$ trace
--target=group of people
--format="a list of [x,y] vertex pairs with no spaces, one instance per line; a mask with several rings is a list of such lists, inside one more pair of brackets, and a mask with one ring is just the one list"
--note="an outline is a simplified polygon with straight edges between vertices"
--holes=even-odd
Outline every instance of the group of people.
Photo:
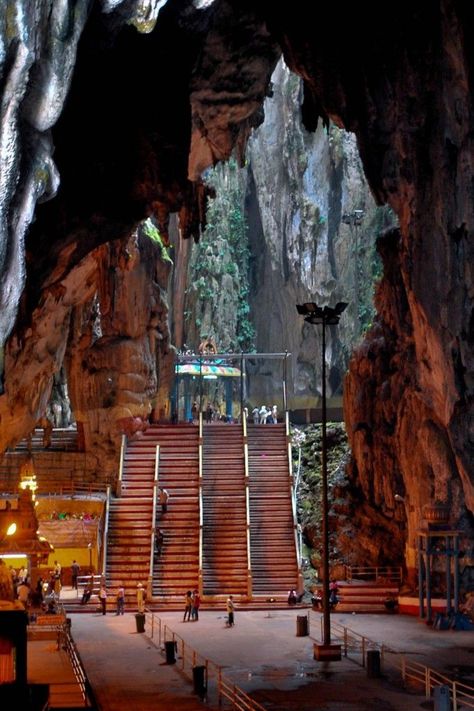
[[[101,615],[106,615],[107,609],[107,601],[109,596],[104,578],[101,578],[99,586],[98,597]],[[115,615],[124,615],[125,607],[125,590],[122,584],[120,584],[115,594],[116,610]],[[88,603],[94,593],[95,581],[94,576],[91,575],[85,586],[81,600],[81,604],[84,605]],[[139,613],[144,611],[145,593],[143,586],[138,583],[137,590],[137,605]]]
[[23,605],[27,609],[41,609],[44,611],[50,611],[50,608],[54,606],[59,599],[62,586],[62,570],[61,565],[58,561],[54,561],[54,567],[49,573],[49,577],[45,578],[41,576],[37,579],[34,587],[32,587],[29,573],[27,568],[23,566],[17,570],[10,565],[10,572],[15,596]]
[[254,424],[277,424],[278,420],[278,410],[276,405],[273,405],[272,408],[263,405],[259,408],[256,406],[252,411],[252,416]]
[[[336,581],[331,581],[329,585],[329,609],[332,610],[335,608],[339,601],[338,592],[339,589]],[[323,598],[320,590],[318,589],[313,592],[311,599],[311,603],[314,609],[318,609],[323,608]]]
[[[188,590],[185,595],[183,622],[190,621],[199,621],[199,611],[201,600],[198,590],[196,588],[194,591]],[[234,618],[235,607],[232,594],[228,596],[226,603],[227,620],[226,625],[228,627],[233,627],[235,623]]]
[[[251,413],[254,424],[277,424],[278,420],[278,409],[276,404],[271,407],[264,405],[254,407]],[[216,421],[231,423],[235,421],[233,417],[222,413],[218,406],[208,403],[204,410],[204,421],[209,424]],[[191,408],[190,422],[194,423],[198,421],[200,409],[197,401],[194,401]],[[248,421],[249,413],[249,409],[246,405],[242,411],[241,415],[238,419],[239,423],[244,418]]]
[[199,593],[197,589],[193,590],[195,591],[187,590],[185,597],[185,602],[183,622],[188,621],[199,621],[199,611],[201,600]]

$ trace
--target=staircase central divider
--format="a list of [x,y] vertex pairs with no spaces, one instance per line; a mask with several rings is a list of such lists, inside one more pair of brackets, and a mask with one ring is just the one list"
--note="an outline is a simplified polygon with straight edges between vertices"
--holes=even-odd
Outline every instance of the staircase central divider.
[[202,598],[203,592],[203,422],[202,411],[199,412],[198,455],[199,468],[198,479],[199,521],[198,563],[198,588],[199,594]]
[[160,445],[157,444],[155,451],[155,465],[154,470],[153,493],[152,509],[151,528],[150,553],[149,576],[148,574],[147,593],[148,599],[152,598],[153,577],[154,567],[154,555],[156,535],[156,518],[159,480]]
[[105,521],[104,524],[103,536],[102,557],[102,565],[101,567],[102,573],[101,573],[105,581],[106,572],[107,552],[108,531],[109,525],[110,503],[111,488],[108,484],[106,491]]
[[285,410],[285,428],[288,452],[288,464],[290,481],[290,485],[292,508],[295,543],[295,548],[297,555],[297,559],[298,581],[299,585],[298,590],[303,590],[304,586],[302,571],[302,561],[301,552],[299,544],[296,496],[294,481],[292,459],[292,449],[289,416],[289,411]]
[[126,449],[126,435],[123,434],[121,440],[118,477],[116,486],[116,490],[115,494],[117,498],[121,498],[122,488],[123,472],[125,451]]
[[244,456],[245,485],[246,505],[246,528],[247,550],[247,594],[249,598],[252,598],[253,590],[252,579],[251,556],[250,522],[250,503],[249,480],[249,467],[248,448],[247,425],[246,417],[242,416],[243,434]]

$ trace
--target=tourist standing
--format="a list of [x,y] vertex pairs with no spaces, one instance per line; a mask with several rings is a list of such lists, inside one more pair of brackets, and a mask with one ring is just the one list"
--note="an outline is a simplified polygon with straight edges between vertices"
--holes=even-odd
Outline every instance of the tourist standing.
[[17,590],[17,596],[19,601],[24,605],[25,609],[29,606],[30,596],[30,586],[25,580],[18,585]]
[[183,622],[187,620],[189,621],[191,619],[191,615],[193,604],[192,593],[189,589],[186,593],[185,598],[185,606],[184,613]]
[[123,586],[120,586],[117,591],[116,602],[117,609],[116,610],[116,615],[123,615],[124,613],[125,595],[125,591]]
[[191,618],[196,621],[200,620],[199,619],[199,611],[201,599],[198,591],[197,589],[193,591],[192,599],[192,603]]
[[107,591],[104,583],[102,583],[99,592],[99,599],[101,607],[102,613],[102,615],[106,615],[107,592]]
[[80,571],[80,567],[76,560],[73,560],[71,567],[71,579],[72,589],[78,590],[77,589],[77,579]]
[[234,626],[234,614],[235,608],[232,595],[229,595],[229,596],[226,603],[226,609],[228,617],[227,626],[230,627]]

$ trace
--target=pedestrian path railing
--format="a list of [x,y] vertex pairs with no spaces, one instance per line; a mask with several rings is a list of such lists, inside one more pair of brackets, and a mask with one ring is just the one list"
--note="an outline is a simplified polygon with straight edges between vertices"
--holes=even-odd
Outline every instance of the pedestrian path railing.
[[[350,658],[365,667],[367,663],[367,651],[379,651],[381,666],[391,667],[400,672],[404,685],[408,687],[422,689],[427,699],[431,698],[436,687],[446,686],[449,691],[451,703],[450,707],[451,711],[465,711],[469,709],[474,709],[474,687],[452,679],[438,671],[410,659],[406,655],[399,652],[386,645],[377,642],[331,620],[331,642],[341,645],[341,651],[344,656]],[[308,611],[310,635],[313,639],[312,630],[318,630],[318,642],[323,639],[323,616],[310,610]]]
[[451,703],[449,707],[453,711],[463,711],[466,709],[474,709],[474,688],[463,683],[453,680],[441,673],[423,665],[408,659],[405,655],[400,655],[401,657],[399,666],[402,676],[403,681],[406,686],[424,689],[425,697],[430,698],[434,693],[436,688],[442,686],[446,688],[449,694]]
[[127,445],[127,440],[126,435],[123,434],[121,438],[120,454],[119,461],[119,469],[118,474],[115,491],[116,498],[121,498],[122,489],[123,475],[125,454]]
[[203,426],[202,411],[199,414],[199,429],[198,452],[198,494],[199,516],[199,529],[198,552],[198,589],[201,596],[203,595]]
[[167,642],[173,644],[177,654],[176,664],[180,670],[194,680],[194,670],[198,667],[204,667],[204,694],[208,701],[214,696],[220,706],[229,706],[240,711],[267,711],[264,707],[254,700],[244,691],[223,674],[222,667],[199,653],[154,613],[146,610],[145,632],[157,647],[166,647]]
[[252,572],[251,549],[250,522],[250,503],[249,470],[248,438],[247,427],[247,420],[243,416],[242,421],[243,444],[244,450],[244,467],[246,507],[246,544],[247,566],[247,595],[251,598],[253,591],[253,581]]
[[[341,645],[341,652],[346,657],[350,657],[364,668],[366,665],[366,655],[367,651],[372,650],[379,651],[382,664],[388,652],[395,653],[392,649],[386,645],[377,642],[373,640],[331,620],[331,641]],[[323,615],[308,610],[309,622],[309,630],[318,630],[319,637],[318,641],[323,640]],[[312,637],[311,631],[310,636]]]
[[107,486],[106,495],[105,510],[104,514],[103,527],[101,555],[102,560],[101,565],[102,575],[105,580],[107,563],[108,543],[108,535],[109,525],[110,509],[111,489],[110,485]]
[[151,599],[152,593],[154,571],[154,562],[157,539],[157,535],[156,531],[157,527],[157,505],[158,501],[159,479],[160,455],[160,446],[158,443],[155,448],[155,457],[154,476],[153,487],[152,510],[151,523],[150,546],[149,572],[148,577],[147,594]]
[[[96,710],[98,707],[91,686],[87,677],[78,651],[70,632],[70,625],[66,623],[61,632],[60,642],[62,649],[67,652],[76,682],[82,696],[84,708]],[[63,683],[60,690],[63,697],[65,692],[64,683]],[[70,689],[71,700],[74,695],[74,690]],[[56,686],[51,683],[50,687]]]
[[374,582],[379,584],[388,582],[395,583],[400,583],[402,580],[402,568],[397,566],[376,566],[372,567],[366,566],[345,566],[345,574],[347,582]]

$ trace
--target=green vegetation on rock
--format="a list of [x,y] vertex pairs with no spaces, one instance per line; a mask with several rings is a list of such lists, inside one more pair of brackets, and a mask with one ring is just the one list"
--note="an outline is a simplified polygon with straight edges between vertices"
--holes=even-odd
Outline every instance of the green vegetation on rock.
[[[303,556],[309,558],[310,566],[305,572],[308,587],[321,563],[322,535],[322,473],[321,469],[322,439],[322,425],[308,425],[292,429],[293,464],[297,489],[297,502],[298,520],[302,527],[304,544]],[[327,423],[327,459],[329,514],[330,549],[331,567],[343,563],[337,544],[337,531],[345,522],[345,514],[346,504],[343,491],[347,485],[345,470],[349,455],[349,450],[344,423]],[[298,467],[301,471],[298,478]]]
[[[194,324],[187,322],[188,342],[199,341],[205,338],[214,338],[220,351],[254,351],[255,332],[250,319],[248,274],[249,268],[249,250],[244,206],[246,177],[244,170],[239,169],[236,161],[232,159],[227,164],[219,165],[207,173],[206,182],[215,189],[216,197],[208,203],[207,226],[198,244],[193,250],[190,268],[190,286],[187,291],[187,314],[194,313]],[[193,326],[198,329],[196,333],[192,333]]]
[[172,263],[172,260],[169,254],[169,249],[164,243],[159,231],[155,225],[149,217],[142,225],[144,234],[161,247],[161,258],[163,261]]

